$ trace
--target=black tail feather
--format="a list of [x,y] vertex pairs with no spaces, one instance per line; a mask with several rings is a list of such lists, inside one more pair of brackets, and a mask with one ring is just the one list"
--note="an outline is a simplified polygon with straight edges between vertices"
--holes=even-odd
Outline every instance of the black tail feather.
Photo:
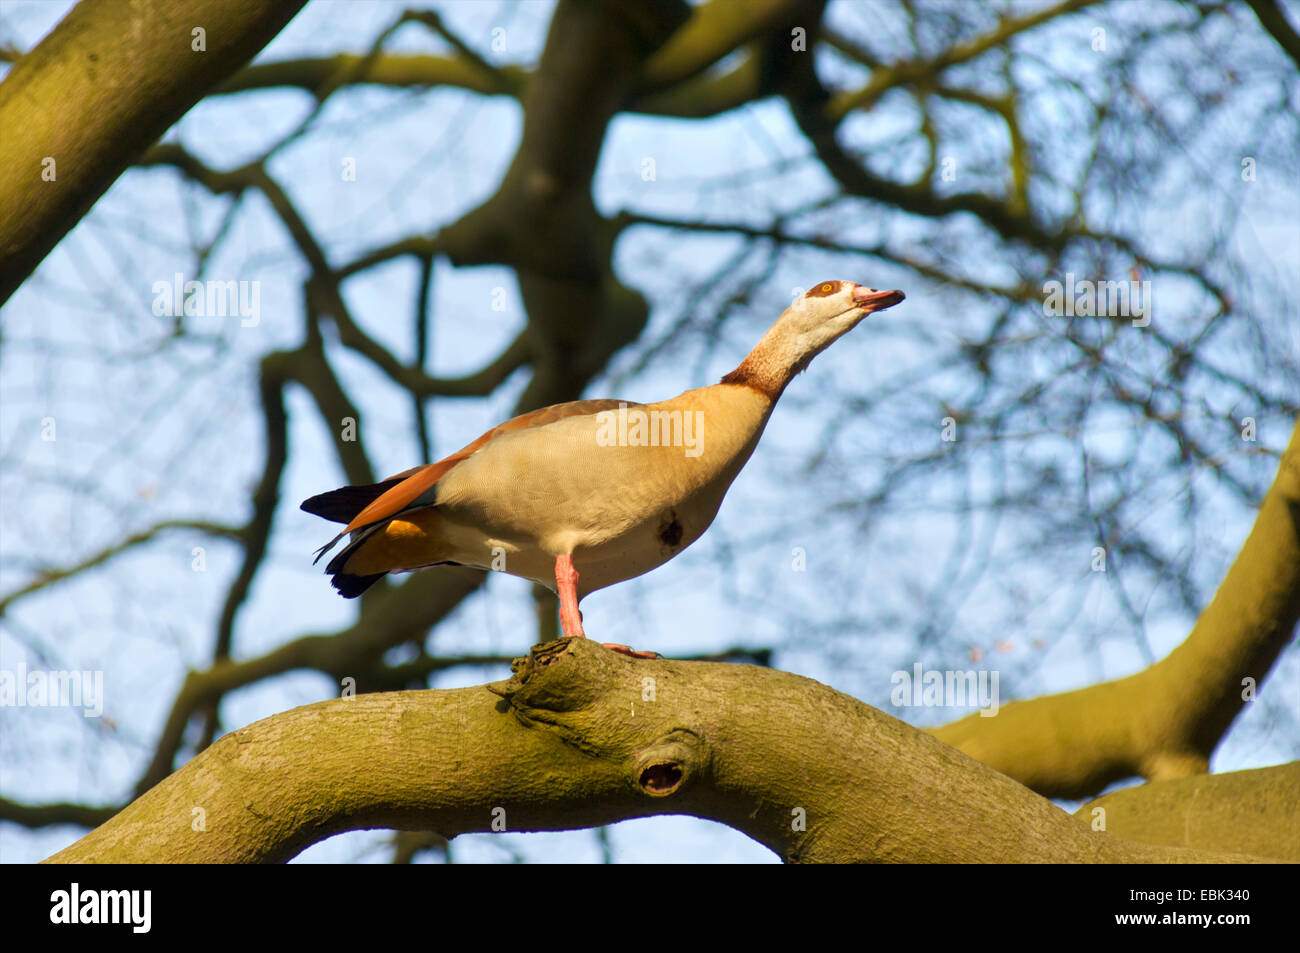
[[381,573],[370,575],[359,575],[344,573],[336,573],[332,578],[332,583],[342,596],[349,599],[358,597],[375,583],[388,573]]
[[404,480],[406,476],[397,476],[376,484],[360,485],[349,485],[314,496],[299,504],[302,510],[334,522],[348,523],[367,506],[384,493]]
[[[373,534],[383,529],[387,522],[353,533],[353,538],[343,549],[332,557],[326,567],[326,573],[332,575],[332,584],[344,598],[355,598],[388,573],[382,572],[375,574],[357,574],[346,571],[345,565],[360,545]],[[331,548],[338,539],[336,538],[326,549]]]
[[[378,497],[407,478],[419,468],[414,469],[376,484],[346,486],[311,497],[299,505],[302,510],[335,522],[349,523]],[[352,538],[343,549],[332,557],[326,567],[326,573],[331,575],[334,588],[345,598],[356,598],[385,576],[387,572],[365,575],[346,572],[343,566],[367,538],[387,525],[390,520],[383,520],[352,533]],[[316,552],[316,563],[347,535],[345,530]]]

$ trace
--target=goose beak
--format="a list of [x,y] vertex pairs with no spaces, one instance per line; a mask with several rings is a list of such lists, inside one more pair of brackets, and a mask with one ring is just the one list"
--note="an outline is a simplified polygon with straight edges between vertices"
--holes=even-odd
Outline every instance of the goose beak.
[[901,290],[878,290],[861,285],[855,285],[852,294],[855,304],[872,312],[890,308],[904,300],[905,296]]

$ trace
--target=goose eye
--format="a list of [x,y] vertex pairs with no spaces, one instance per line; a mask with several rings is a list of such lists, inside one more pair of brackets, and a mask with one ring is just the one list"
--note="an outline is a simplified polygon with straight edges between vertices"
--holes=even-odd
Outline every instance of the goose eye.
[[822,284],[820,290],[824,294],[828,294],[833,293],[834,287],[831,283],[827,282]]

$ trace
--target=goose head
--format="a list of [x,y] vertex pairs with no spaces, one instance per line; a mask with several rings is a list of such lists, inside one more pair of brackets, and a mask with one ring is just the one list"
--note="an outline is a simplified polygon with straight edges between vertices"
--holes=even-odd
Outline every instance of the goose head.
[[739,383],[758,388],[775,398],[795,375],[807,367],[814,357],[872,313],[889,308],[905,299],[901,290],[879,290],[850,281],[835,280],[819,282],[799,297],[781,315],[742,364],[723,379],[723,383]]

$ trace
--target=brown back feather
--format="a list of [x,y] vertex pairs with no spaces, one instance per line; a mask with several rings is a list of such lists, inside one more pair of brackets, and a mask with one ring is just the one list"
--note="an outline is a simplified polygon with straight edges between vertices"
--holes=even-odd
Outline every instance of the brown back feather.
[[493,428],[460,450],[437,462],[413,468],[376,484],[359,486],[347,486],[312,497],[301,505],[303,510],[333,521],[347,523],[343,533],[349,533],[392,518],[414,505],[428,505],[419,503],[453,467],[479,450],[497,435],[543,426],[569,417],[594,414],[606,410],[642,406],[637,403],[612,399],[588,399],[552,405],[514,417]]

